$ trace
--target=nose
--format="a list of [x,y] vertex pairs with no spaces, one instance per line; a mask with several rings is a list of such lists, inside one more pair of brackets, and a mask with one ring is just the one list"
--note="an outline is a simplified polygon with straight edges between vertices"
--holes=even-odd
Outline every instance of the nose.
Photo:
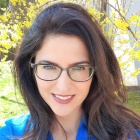
[[70,89],[72,82],[72,81],[68,75],[66,70],[63,70],[60,76],[56,81],[56,86],[61,92],[68,91]]

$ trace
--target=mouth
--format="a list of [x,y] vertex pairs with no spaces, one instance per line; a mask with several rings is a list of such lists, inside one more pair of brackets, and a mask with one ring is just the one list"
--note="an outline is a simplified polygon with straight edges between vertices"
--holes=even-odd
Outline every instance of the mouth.
[[67,104],[72,101],[75,95],[64,95],[66,96],[62,95],[52,94],[53,97],[55,101],[61,104]]

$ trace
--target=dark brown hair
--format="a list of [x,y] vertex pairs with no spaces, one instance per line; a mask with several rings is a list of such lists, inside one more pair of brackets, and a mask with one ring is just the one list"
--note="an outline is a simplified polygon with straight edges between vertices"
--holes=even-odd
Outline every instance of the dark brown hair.
[[34,140],[37,139],[41,140],[45,140],[49,133],[50,128],[55,121],[55,115],[47,104],[42,98],[39,92],[34,79],[33,72],[30,67],[30,60],[36,52],[40,49],[42,42],[47,35],[52,34],[65,34],[74,35],[80,37],[85,43],[89,52],[91,64],[95,67],[95,72],[91,86],[87,97],[83,103],[83,108],[87,116],[88,124],[88,129],[89,137],[93,135],[99,140],[115,140],[120,138],[124,140],[128,138],[128,136],[133,139],[138,139],[135,134],[135,129],[140,130],[140,118],[137,114],[123,106],[123,104],[126,100],[126,92],[124,86],[120,69],[117,60],[111,47],[107,40],[104,36],[98,23],[84,8],[76,4],[68,3],[56,3],[46,8],[38,15],[30,29],[27,32],[24,37],[19,51],[15,60],[15,68],[21,92],[22,95],[29,109],[31,116],[31,118],[25,133],[24,137],[25,139],[30,138],[30,140]]

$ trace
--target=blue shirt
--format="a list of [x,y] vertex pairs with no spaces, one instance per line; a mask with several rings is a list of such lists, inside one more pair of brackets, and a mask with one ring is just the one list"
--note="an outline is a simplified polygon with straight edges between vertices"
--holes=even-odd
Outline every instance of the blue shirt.
[[[25,115],[17,116],[8,120],[5,123],[5,127],[4,125],[1,129],[0,127],[0,140],[18,140],[18,137],[20,137],[24,135],[24,132],[29,121],[30,117],[29,113],[28,115]],[[88,137],[87,122],[85,118],[83,119],[82,119],[79,125],[78,131],[77,133],[76,140],[89,140]],[[48,140],[53,140],[53,138],[51,134],[47,139]],[[95,138],[93,135],[92,140],[95,140]]]
[[[18,138],[24,135],[24,132],[29,121],[30,117],[29,113],[28,115],[25,115],[17,116],[8,120],[5,123],[5,127],[4,125],[1,129],[0,127],[0,140],[18,140]],[[88,136],[87,121],[85,118],[82,118],[78,128],[76,139],[77,140],[89,140]],[[46,140],[53,140],[53,138],[51,134]],[[92,135],[92,140],[96,140],[97,139],[93,136]],[[140,132],[138,132],[137,133],[140,137]]]

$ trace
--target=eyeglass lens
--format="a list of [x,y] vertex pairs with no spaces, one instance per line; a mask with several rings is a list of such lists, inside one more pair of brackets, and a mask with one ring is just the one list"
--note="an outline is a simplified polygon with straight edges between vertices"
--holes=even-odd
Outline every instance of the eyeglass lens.
[[[53,80],[57,79],[60,75],[63,69],[62,69],[59,67],[54,65],[46,64],[38,64],[40,65],[36,65],[36,71],[35,71],[37,76],[41,79],[44,80]],[[70,78],[76,81],[85,81],[87,80],[92,76],[93,72],[93,68],[89,66],[85,65],[76,65],[78,66],[74,66],[69,68],[68,69],[67,71]]]

